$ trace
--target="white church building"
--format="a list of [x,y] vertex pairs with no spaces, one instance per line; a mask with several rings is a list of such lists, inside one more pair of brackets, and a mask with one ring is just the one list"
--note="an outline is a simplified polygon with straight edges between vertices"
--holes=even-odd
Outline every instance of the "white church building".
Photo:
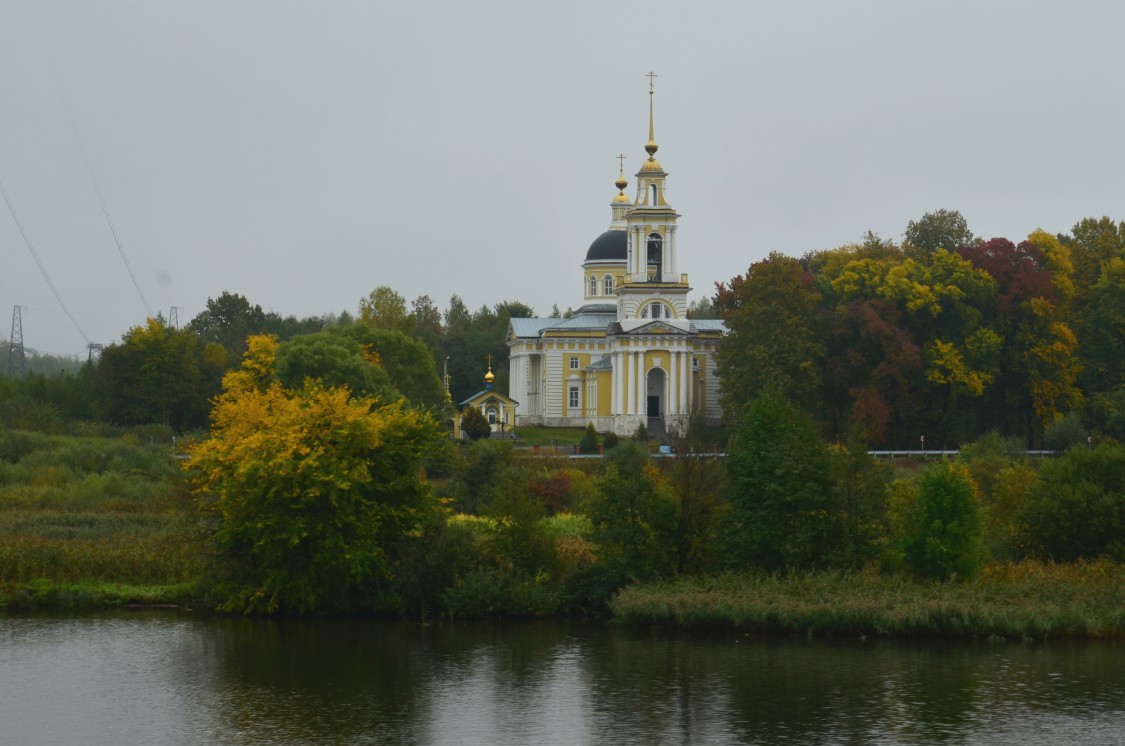
[[720,418],[719,381],[713,356],[725,329],[722,321],[688,319],[688,274],[679,272],[678,217],[665,195],[667,174],[655,157],[658,147],[654,139],[652,86],[650,82],[649,140],[645,147],[648,156],[637,175],[636,195],[631,200],[624,190],[629,184],[621,168],[616,185],[618,193],[611,202],[610,228],[591,242],[581,269],[585,304],[570,318],[513,318],[508,329],[511,399],[517,401],[516,425],[583,426],[592,422],[599,431],[630,435],[642,424],[653,434],[682,432],[694,414],[712,421]]

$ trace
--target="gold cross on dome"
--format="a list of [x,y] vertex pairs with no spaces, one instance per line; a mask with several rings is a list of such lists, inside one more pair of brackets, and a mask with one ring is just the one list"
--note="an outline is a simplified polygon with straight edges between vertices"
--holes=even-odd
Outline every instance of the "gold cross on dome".
[[657,74],[651,71],[644,76],[650,78],[650,93],[654,92],[653,91],[653,86],[654,78],[658,76]]
[[619,160],[619,164],[620,170],[623,174],[623,163],[627,156],[623,154],[619,154],[618,158]]

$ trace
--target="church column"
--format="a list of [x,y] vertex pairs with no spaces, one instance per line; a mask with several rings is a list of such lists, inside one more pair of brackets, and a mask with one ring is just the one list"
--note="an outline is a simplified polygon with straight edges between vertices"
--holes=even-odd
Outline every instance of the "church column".
[[669,351],[670,358],[669,362],[667,386],[667,395],[666,414],[671,415],[675,415],[679,413],[678,402],[678,390],[679,352]]
[[643,380],[642,369],[644,367],[640,361],[640,356],[645,353],[637,351],[633,351],[633,378],[632,414],[640,414],[641,410],[640,405],[643,401],[642,396]]
[[634,250],[632,256],[632,266],[630,269],[630,274],[635,277],[641,270],[642,261],[645,250],[645,245],[642,239],[640,226],[634,227],[633,236],[633,242]]
[[620,350],[614,351],[613,372],[613,392],[612,415],[620,415],[624,413],[624,384],[625,378],[624,353]]
[[679,278],[676,274],[676,225],[670,225],[667,227],[668,239],[667,243],[668,247],[667,252],[668,256],[665,259],[665,271],[673,276],[671,281],[678,282]]
[[690,404],[692,375],[691,362],[691,350],[685,350],[681,355],[682,374],[680,378],[680,400],[682,404],[682,411],[686,413],[691,411]]
[[684,378],[684,412],[691,412],[694,405],[693,400],[695,396],[695,374],[692,362],[695,356],[695,347],[688,347],[684,355],[685,368],[688,374]]

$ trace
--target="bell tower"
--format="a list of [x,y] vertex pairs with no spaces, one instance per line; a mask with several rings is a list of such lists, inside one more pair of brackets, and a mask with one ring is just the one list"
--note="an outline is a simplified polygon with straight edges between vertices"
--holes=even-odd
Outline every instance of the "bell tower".
[[[654,72],[647,73],[649,80],[649,138],[644,148],[648,155],[637,174],[637,191],[630,210],[625,214],[625,228],[627,235],[627,262],[624,283],[617,289],[619,322],[640,318],[652,318],[652,312],[659,318],[686,319],[688,286],[686,276],[678,273],[676,232],[678,215],[668,201],[666,191],[667,172],[655,157],[659,147],[655,140],[654,117]],[[655,299],[660,307],[647,314],[645,310]]]

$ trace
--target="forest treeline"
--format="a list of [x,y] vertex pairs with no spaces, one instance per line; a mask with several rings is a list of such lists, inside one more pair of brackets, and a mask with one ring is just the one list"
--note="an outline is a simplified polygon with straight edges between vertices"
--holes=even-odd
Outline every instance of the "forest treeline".
[[919,449],[922,437],[930,448],[954,448],[992,430],[1017,437],[1029,447],[1042,447],[1045,432],[1069,414],[1068,427],[1125,439],[1125,225],[1106,218],[1081,220],[1067,236],[1036,231],[1018,243],[1002,238],[983,240],[974,236],[959,213],[941,210],[910,223],[902,245],[869,234],[863,242],[796,258],[773,254],[719,287],[713,303],[730,330],[720,350],[719,362],[728,412],[772,382],[816,419],[827,436],[836,440],[855,430],[872,447]]
[[[583,449],[605,448],[603,460],[531,459],[503,441],[449,441],[441,370],[454,375],[454,402],[478,389],[489,356],[504,361],[507,320],[533,312],[517,301],[469,312],[456,296],[443,314],[424,296],[411,304],[384,286],[360,300],[356,315],[299,320],[266,313],[243,297],[224,292],[182,330],[151,319],[73,375],[32,375],[0,388],[0,580],[9,596],[71,581],[118,588],[145,566],[144,581],[180,598],[236,612],[384,612],[428,616],[537,615],[602,611],[621,587],[684,576],[860,573],[907,579],[920,599],[933,582],[971,581],[988,568],[1016,562],[1030,578],[1071,563],[1125,562],[1125,465],[1122,352],[1125,317],[1125,226],[1107,219],[1082,221],[1067,237],[1034,232],[1026,241],[978,240],[956,212],[938,211],[911,223],[901,245],[870,235],[861,243],[796,259],[773,254],[717,288],[715,298],[692,308],[698,315],[719,314],[729,326],[717,359],[724,383],[724,424],[695,421],[676,445],[677,458],[661,458],[643,431],[623,440],[588,431]],[[886,462],[867,454],[872,445],[912,446],[924,434],[928,448],[960,446],[957,458]],[[1096,634],[1125,634],[1124,598],[1114,569],[1099,594],[1113,611]],[[160,466],[159,441],[176,431],[188,457],[181,471]],[[1030,460],[1026,446],[1044,443],[1061,456]],[[1061,625],[1078,611],[1056,603]],[[502,391],[506,365],[494,367]]]
[[[949,449],[993,431],[1020,438],[1029,448],[1045,447],[1044,436],[1052,426],[1125,439],[1125,224],[1105,217],[1083,219],[1066,235],[1035,231],[1022,241],[977,238],[957,211],[939,210],[910,223],[900,244],[869,233],[861,242],[796,258],[774,253],[717,287],[714,295],[691,306],[694,317],[723,317],[729,330],[718,359],[728,416],[770,383],[803,406],[830,440],[846,439],[854,431],[872,448],[915,449],[924,437],[930,449]],[[506,334],[509,318],[534,316],[533,307],[515,300],[471,310],[454,294],[444,312],[425,294],[410,302],[383,285],[359,301],[356,311],[299,319],[264,310],[237,293],[223,292],[182,329],[169,328],[160,318],[126,331],[119,343],[108,345],[99,362],[78,367],[68,360],[32,356],[25,380],[0,379],[0,397],[40,401],[64,416],[132,425],[162,423],[178,431],[206,428],[211,399],[219,393],[222,374],[240,364],[248,336],[271,333],[281,341],[313,348],[352,339],[360,348],[376,350],[400,391],[416,406],[442,407],[441,375],[449,373],[452,402],[460,402],[479,390],[491,358],[498,390],[507,391]]]

